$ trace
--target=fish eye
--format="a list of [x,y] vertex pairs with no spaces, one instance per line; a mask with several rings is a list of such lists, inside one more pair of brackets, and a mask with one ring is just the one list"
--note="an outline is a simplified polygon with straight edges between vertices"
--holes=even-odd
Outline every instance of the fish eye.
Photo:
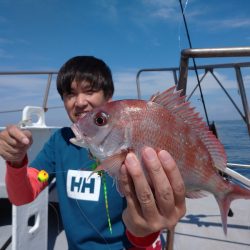
[[108,116],[106,113],[102,112],[98,112],[95,116],[94,121],[97,126],[103,126],[107,124]]

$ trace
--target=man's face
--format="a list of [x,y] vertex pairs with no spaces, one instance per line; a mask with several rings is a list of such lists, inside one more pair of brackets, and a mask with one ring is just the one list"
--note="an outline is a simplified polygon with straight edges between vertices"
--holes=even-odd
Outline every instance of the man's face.
[[64,105],[69,117],[72,122],[76,122],[79,118],[84,116],[87,112],[91,111],[94,108],[100,106],[104,104],[109,100],[105,99],[103,91],[101,90],[97,92],[89,91],[85,91],[87,90],[81,87],[83,86],[81,85],[86,86],[86,84],[77,84],[74,80],[71,85],[71,93],[67,94],[63,94],[63,99]]

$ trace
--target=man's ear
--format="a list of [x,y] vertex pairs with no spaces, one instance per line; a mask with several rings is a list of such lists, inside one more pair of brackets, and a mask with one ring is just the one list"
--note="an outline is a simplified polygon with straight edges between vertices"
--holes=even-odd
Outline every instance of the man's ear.
[[112,98],[109,98],[107,102],[111,102],[112,100]]

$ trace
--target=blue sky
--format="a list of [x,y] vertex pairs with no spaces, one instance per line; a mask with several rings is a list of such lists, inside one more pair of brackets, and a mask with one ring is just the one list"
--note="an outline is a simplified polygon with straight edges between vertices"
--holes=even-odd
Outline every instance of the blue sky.
[[[126,98],[136,98],[136,92],[135,77],[138,70],[144,68],[178,67],[181,50],[189,47],[182,19],[178,0],[76,0],[72,1],[60,0],[0,0],[0,71],[45,70],[57,70],[69,58],[78,55],[93,55],[103,59],[112,68],[116,89],[115,99]],[[186,7],[185,11],[193,47],[198,48],[244,46],[250,46],[250,0],[209,1],[199,0],[182,1]],[[25,76],[21,77],[16,76],[9,78],[0,75],[0,111],[15,109],[21,109],[26,105],[42,105],[42,97],[47,79],[43,77],[34,76],[30,77]],[[212,112],[211,119],[241,119],[230,104],[222,96],[210,77],[207,81],[209,86],[205,96],[207,103],[211,105],[208,110]],[[142,77],[142,93],[145,98],[174,84],[169,74],[150,74]],[[233,73],[221,72],[215,72],[220,79],[226,81],[231,93],[235,96],[240,105]],[[69,123],[62,111],[56,110],[48,113],[47,125],[64,124]],[[0,114],[0,126],[18,122],[21,118],[21,113]],[[62,104],[53,86],[51,90],[49,104],[58,106]],[[225,62],[225,59],[207,60],[199,59],[196,64],[204,64]],[[244,80],[250,85],[250,72],[246,70],[244,74]],[[197,95],[193,101],[195,105],[201,105]],[[249,61],[249,57],[242,60]]]

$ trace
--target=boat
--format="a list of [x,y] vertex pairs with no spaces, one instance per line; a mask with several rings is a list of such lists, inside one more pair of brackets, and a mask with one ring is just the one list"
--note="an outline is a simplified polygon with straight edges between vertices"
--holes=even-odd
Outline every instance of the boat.
[[[7,198],[7,194],[4,181],[5,169],[5,161],[0,157],[0,250],[8,249],[19,250],[35,249],[40,250],[49,249],[62,250],[67,249],[67,243],[61,220],[59,211],[55,185],[56,179],[40,194],[36,200],[29,204],[18,207],[10,204]],[[235,200],[231,206],[231,213],[228,217],[228,234],[224,235],[221,224],[220,214],[218,206],[215,200],[211,195],[207,197],[193,200],[187,198],[187,210],[186,214],[177,225],[174,233],[164,231],[164,236],[162,240],[165,244],[164,248],[169,250],[172,249],[188,249],[208,249],[247,250],[250,246],[250,200]],[[187,95],[187,99],[190,99],[196,88],[200,90],[205,87],[201,83],[208,73],[212,74],[223,91],[238,112],[250,135],[250,115],[244,80],[241,73],[242,68],[250,68],[250,61],[219,64],[209,64],[205,65],[189,66],[189,59],[200,58],[212,58],[225,57],[229,58],[241,57],[245,58],[250,56],[250,47],[233,47],[229,48],[214,48],[186,49],[181,52],[180,57],[180,67],[151,69],[142,69],[138,71],[135,79],[138,99],[141,99],[141,91],[143,87],[140,80],[141,74],[147,72],[160,72],[164,71],[171,72],[177,89],[183,89],[183,94]],[[48,104],[49,91],[51,86],[52,76],[58,73],[53,71],[41,72],[27,72],[0,72],[0,76],[27,75],[46,75],[48,79],[42,106],[31,106],[28,104],[22,111],[22,115],[19,125],[22,128],[29,129],[33,133],[34,142],[28,153],[29,159],[32,160],[45,142],[57,127],[46,125],[46,112],[52,108]],[[239,108],[227,91],[227,87],[215,76],[214,71],[225,68],[230,69],[235,71],[238,86],[242,104],[242,108]],[[250,165],[228,162],[228,166],[225,172],[227,178],[233,179],[250,189],[250,178],[235,171],[235,167],[240,168],[250,169]],[[198,83],[190,93],[187,93],[188,81],[188,74],[201,69],[205,74],[200,78],[198,75]],[[208,120],[208,115],[204,116],[211,130],[219,137],[216,130],[216,125]],[[14,110],[9,110],[1,112],[14,112]]]

